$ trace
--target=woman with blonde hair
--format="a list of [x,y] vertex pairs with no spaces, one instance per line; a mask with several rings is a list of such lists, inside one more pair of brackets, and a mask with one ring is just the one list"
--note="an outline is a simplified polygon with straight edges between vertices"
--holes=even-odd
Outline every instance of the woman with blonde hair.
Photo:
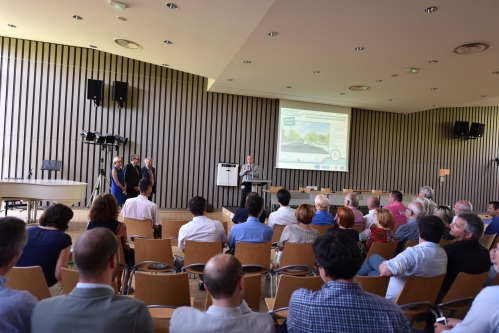
[[126,184],[123,170],[122,169],[123,159],[118,156],[113,159],[113,165],[111,176],[111,191],[112,195],[116,198],[118,205],[123,205],[127,198],[126,193]]
[[374,224],[368,229],[359,234],[359,239],[361,243],[361,250],[365,256],[370,250],[373,243],[386,243],[391,242],[395,240],[394,233],[391,229],[394,224],[394,218],[392,214],[389,210],[381,208],[375,209],[374,218]]
[[452,240],[456,238],[450,234],[450,229],[451,231],[450,224],[452,223],[454,216],[452,209],[446,206],[437,206],[434,211],[433,215],[439,217],[444,223],[446,228],[442,237],[442,239],[447,240]]

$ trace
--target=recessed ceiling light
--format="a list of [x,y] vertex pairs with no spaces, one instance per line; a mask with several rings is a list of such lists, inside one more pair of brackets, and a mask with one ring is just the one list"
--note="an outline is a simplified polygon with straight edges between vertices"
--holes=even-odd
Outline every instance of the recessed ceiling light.
[[436,107],[439,105],[437,104],[432,105],[435,107]]
[[109,3],[109,4],[111,8],[123,11],[127,9],[125,8],[128,7],[124,4],[110,0]]
[[430,88],[430,90],[438,90],[438,88]]
[[163,63],[162,66],[167,67],[169,66],[169,64]]
[[168,8],[173,9],[178,9],[178,6],[176,4],[172,3],[167,3],[165,4]]
[[313,73],[315,74],[319,74],[322,72],[319,70],[314,70]]
[[132,41],[124,39],[115,38],[114,40],[115,42],[116,43],[121,46],[128,49],[137,50],[142,48],[140,45]]
[[383,82],[383,80],[375,80],[375,82],[379,83]]
[[235,80],[230,78],[228,79],[226,80],[228,81],[233,81]]
[[495,71],[493,72],[491,73],[495,75],[499,74],[499,71]]
[[280,33],[276,32],[270,32],[267,34],[271,37],[274,37],[278,35]]
[[434,6],[433,6],[426,8],[424,11],[427,13],[433,13],[437,11],[438,9],[438,7]]
[[122,21],[127,21],[127,19],[126,18],[121,16],[117,16],[116,18]]
[[89,45],[89,47],[96,49],[97,49],[97,46],[93,45]]
[[293,86],[288,86],[285,88],[291,89],[292,87]]
[[244,60],[243,63],[245,64],[249,64],[252,62],[249,60]]
[[173,42],[169,40],[164,40],[163,42],[166,44],[173,44]]
[[364,47],[357,47],[356,46],[355,51],[360,51],[364,50]]
[[485,95],[481,95],[482,98],[484,98],[488,96],[484,94]]
[[347,94],[343,92],[341,93],[340,94],[340,95],[344,95]]
[[12,24],[7,24],[8,26],[12,28],[16,28],[16,26]]
[[482,52],[490,48],[490,44],[483,42],[477,42],[475,43],[471,43],[465,44],[455,47],[452,51],[457,54],[462,55],[473,54],[477,53]]
[[73,18],[77,20],[82,20],[82,17],[78,15],[72,15]]
[[430,60],[429,63],[432,64],[438,63],[438,60]]
[[395,100],[393,99],[388,99],[388,101],[392,102],[393,101]]
[[390,76],[394,77],[398,77],[398,74],[393,74]]
[[418,68],[416,68],[410,67],[406,69],[406,72],[410,74],[415,74],[419,73],[420,69]]
[[359,85],[354,85],[347,88],[352,91],[365,91],[371,88],[369,86]]

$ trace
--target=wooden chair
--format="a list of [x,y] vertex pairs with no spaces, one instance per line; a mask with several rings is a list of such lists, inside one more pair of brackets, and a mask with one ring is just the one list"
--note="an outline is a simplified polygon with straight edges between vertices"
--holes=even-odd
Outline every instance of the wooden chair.
[[227,238],[228,241],[228,222],[226,221],[222,221],[224,222],[221,222],[225,232],[225,234]]
[[393,234],[395,234],[395,233],[400,226],[405,225],[401,223],[397,223],[396,225],[395,223],[395,226],[393,230]]
[[415,246],[420,243],[419,242],[419,241],[412,240],[408,240],[405,246],[403,251],[405,251],[407,248]]
[[344,187],[343,192],[344,193],[353,193],[354,192],[353,189],[345,189]]
[[494,235],[483,235],[480,240],[481,244],[488,249],[490,249],[495,239],[496,235],[497,234],[492,234]]
[[282,189],[282,186],[271,186],[270,188],[270,192],[272,193],[276,192],[275,193],[279,190]]
[[439,246],[442,247],[446,245],[451,244],[456,240],[454,239],[449,240],[441,239],[439,242]]
[[235,252],[234,256],[240,261],[243,267],[243,271],[246,273],[265,275],[265,285],[264,289],[267,293],[268,282],[270,285],[270,292],[272,296],[273,294],[272,274],[270,270],[271,250],[271,242],[263,243],[253,243],[237,242],[235,248]]
[[365,229],[365,223],[364,221],[361,225],[353,226],[353,229],[357,230],[360,233],[364,231]]
[[185,244],[185,248],[184,265],[181,270],[182,272],[186,272],[194,274],[202,274],[205,265],[209,259],[218,254],[222,252],[222,241],[212,242],[198,242],[194,241],[186,240]]
[[319,225],[310,224],[310,226],[319,231],[320,235],[324,235],[327,230],[334,227],[332,224],[327,226]]
[[144,301],[149,306],[156,306],[162,309],[154,309],[150,308],[150,312],[153,317],[160,318],[171,318],[174,308],[182,306],[193,306],[194,299],[190,297],[189,282],[187,273],[171,274],[155,274],[148,272],[136,272],[135,277],[135,298]]
[[369,257],[375,254],[379,255],[386,260],[392,259],[395,255],[396,250],[398,243],[398,241],[392,241],[394,242],[386,243],[380,243],[374,242],[371,247],[366,257],[365,262],[369,259]]
[[74,270],[65,268],[61,268],[61,280],[63,287],[63,294],[69,294],[76,286],[76,285],[79,281],[79,275],[77,270]]
[[278,241],[279,241],[283,231],[286,226],[284,225],[275,224],[274,226],[272,239],[271,240],[271,244],[272,246],[276,246]]
[[167,238],[171,240],[172,245],[177,245],[178,243],[178,239],[179,231],[181,227],[189,222],[188,220],[172,220],[162,219],[162,224],[163,228],[162,232],[163,238]]
[[296,289],[305,288],[310,290],[317,291],[321,289],[324,283],[324,282],[320,276],[302,277],[283,275],[280,278],[279,286],[277,290],[275,298],[265,298],[266,305],[270,313],[282,318],[287,318],[288,313],[287,309],[292,294]]
[[489,250],[492,249],[498,248],[497,247],[497,246],[499,242],[499,237],[496,237],[496,238],[492,244]]
[[[244,299],[250,308],[258,313],[260,310],[260,305],[261,279],[261,275],[257,274],[249,274],[244,276]],[[213,304],[211,296],[208,292],[207,294],[204,311],[205,311]]]
[[153,233],[152,222],[151,220],[139,220],[131,218],[124,217],[124,222],[127,228],[127,232],[128,238],[147,238],[154,239]]
[[279,268],[274,270],[276,291],[278,286],[278,278],[280,274],[283,275],[304,276],[310,274],[316,275],[314,267],[315,265],[315,256],[312,245],[311,243],[298,243],[286,242],[280,261]]
[[369,292],[375,294],[384,298],[386,295],[387,290],[390,278],[386,276],[355,276],[354,281],[355,282],[359,283],[364,291]]
[[489,271],[480,274],[469,274],[462,272],[459,273],[445,296],[440,304],[437,305],[440,316],[444,316],[443,310],[448,310],[446,317],[453,317],[457,310],[466,309],[471,305],[471,303],[481,290],[489,273]]
[[[125,294],[129,294],[130,288],[130,283],[128,283],[129,276],[133,269],[133,267],[128,266],[125,259],[123,247],[121,242],[121,238],[118,236],[116,236],[118,247],[119,262],[120,268],[123,274],[122,281],[121,285],[122,285],[121,291],[118,290],[118,293]],[[128,287],[126,288],[122,288],[126,285],[128,285]],[[116,289],[119,289],[118,288],[116,285]]]
[[438,315],[432,310],[432,307],[435,302],[441,287],[443,281],[445,277],[445,274],[434,277],[427,277],[409,276],[395,301],[395,303],[399,305],[406,317],[410,322],[410,326],[412,326],[415,316],[430,311],[436,316]]
[[380,195],[384,192],[381,190],[372,190],[372,194],[376,194]]
[[40,301],[47,298],[51,298],[51,295],[42,270],[41,266],[32,266],[28,267],[14,267],[5,275],[9,280],[6,285],[12,289],[28,291],[30,293]]

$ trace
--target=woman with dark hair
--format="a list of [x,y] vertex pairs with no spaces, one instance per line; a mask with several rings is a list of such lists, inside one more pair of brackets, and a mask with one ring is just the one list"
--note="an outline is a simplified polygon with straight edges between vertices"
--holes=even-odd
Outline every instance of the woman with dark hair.
[[446,228],[442,237],[442,239],[447,240],[452,240],[456,238],[450,234],[450,229],[451,231],[450,224],[452,223],[454,216],[452,209],[446,206],[439,206],[435,208],[434,213],[433,215],[439,217],[444,223]]
[[338,223],[338,228],[331,228],[326,231],[329,232],[340,232],[344,234],[349,237],[356,242],[358,242],[359,232],[355,229],[353,229],[355,222],[355,215],[352,209],[345,207],[339,207],[337,211],[336,219],[337,225]]
[[[120,238],[124,253],[126,264],[131,267],[135,265],[134,250],[130,248],[127,242],[127,235],[126,226],[124,223],[117,221],[119,211],[118,204],[115,197],[111,194],[105,193],[107,194],[100,194],[94,199],[88,215],[90,222],[88,223],[87,230],[99,227],[106,228],[112,231],[117,236]],[[121,273],[115,279],[119,291],[121,288]],[[124,280],[124,285],[127,286],[128,274]]]
[[377,242],[380,243],[386,243],[391,242],[395,240],[394,233],[391,229],[394,224],[394,218],[392,212],[386,209],[382,208],[375,209],[374,218],[374,224],[368,229],[359,234],[359,239],[361,242],[361,250],[364,255],[367,255],[373,243]]
[[310,225],[315,215],[315,207],[309,204],[302,204],[296,210],[295,214],[298,224],[294,224],[288,225],[284,228],[280,238],[275,249],[276,253],[276,257],[271,266],[275,268],[278,267],[283,250],[286,242],[301,243],[313,243],[320,233]]
[[28,237],[28,241],[22,255],[16,265],[18,267],[37,266],[41,266],[51,294],[53,296],[61,295],[63,293],[61,279],[61,267],[67,268],[72,244],[71,237],[64,232],[68,230],[68,225],[74,214],[70,207],[60,204],[54,204],[46,209],[39,220],[40,226],[31,227],[27,229]]

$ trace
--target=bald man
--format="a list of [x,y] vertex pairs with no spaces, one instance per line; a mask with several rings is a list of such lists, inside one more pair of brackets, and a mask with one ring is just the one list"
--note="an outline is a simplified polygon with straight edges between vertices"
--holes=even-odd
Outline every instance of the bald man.
[[473,211],[473,209],[472,204],[468,201],[464,200],[460,200],[455,203],[453,210],[455,214],[454,218],[453,219],[453,223],[456,219],[458,214],[464,212],[469,212]]
[[[247,163],[242,166],[241,171],[239,175],[243,177],[242,179],[242,183],[248,180],[257,179],[259,175],[258,170],[258,166],[252,162],[254,162],[252,155],[248,155],[246,159]],[[241,189],[240,208],[245,208],[246,198],[248,194],[252,191],[251,186],[242,184]]]
[[238,259],[233,256],[225,254],[218,254],[209,260],[204,269],[204,281],[206,290],[211,296],[213,301],[213,305],[209,307],[207,311],[203,312],[193,307],[183,307],[177,308],[174,312],[170,322],[170,332],[228,332],[274,332],[274,324],[270,315],[264,313],[254,312],[250,309],[244,300],[244,279],[242,266]]

